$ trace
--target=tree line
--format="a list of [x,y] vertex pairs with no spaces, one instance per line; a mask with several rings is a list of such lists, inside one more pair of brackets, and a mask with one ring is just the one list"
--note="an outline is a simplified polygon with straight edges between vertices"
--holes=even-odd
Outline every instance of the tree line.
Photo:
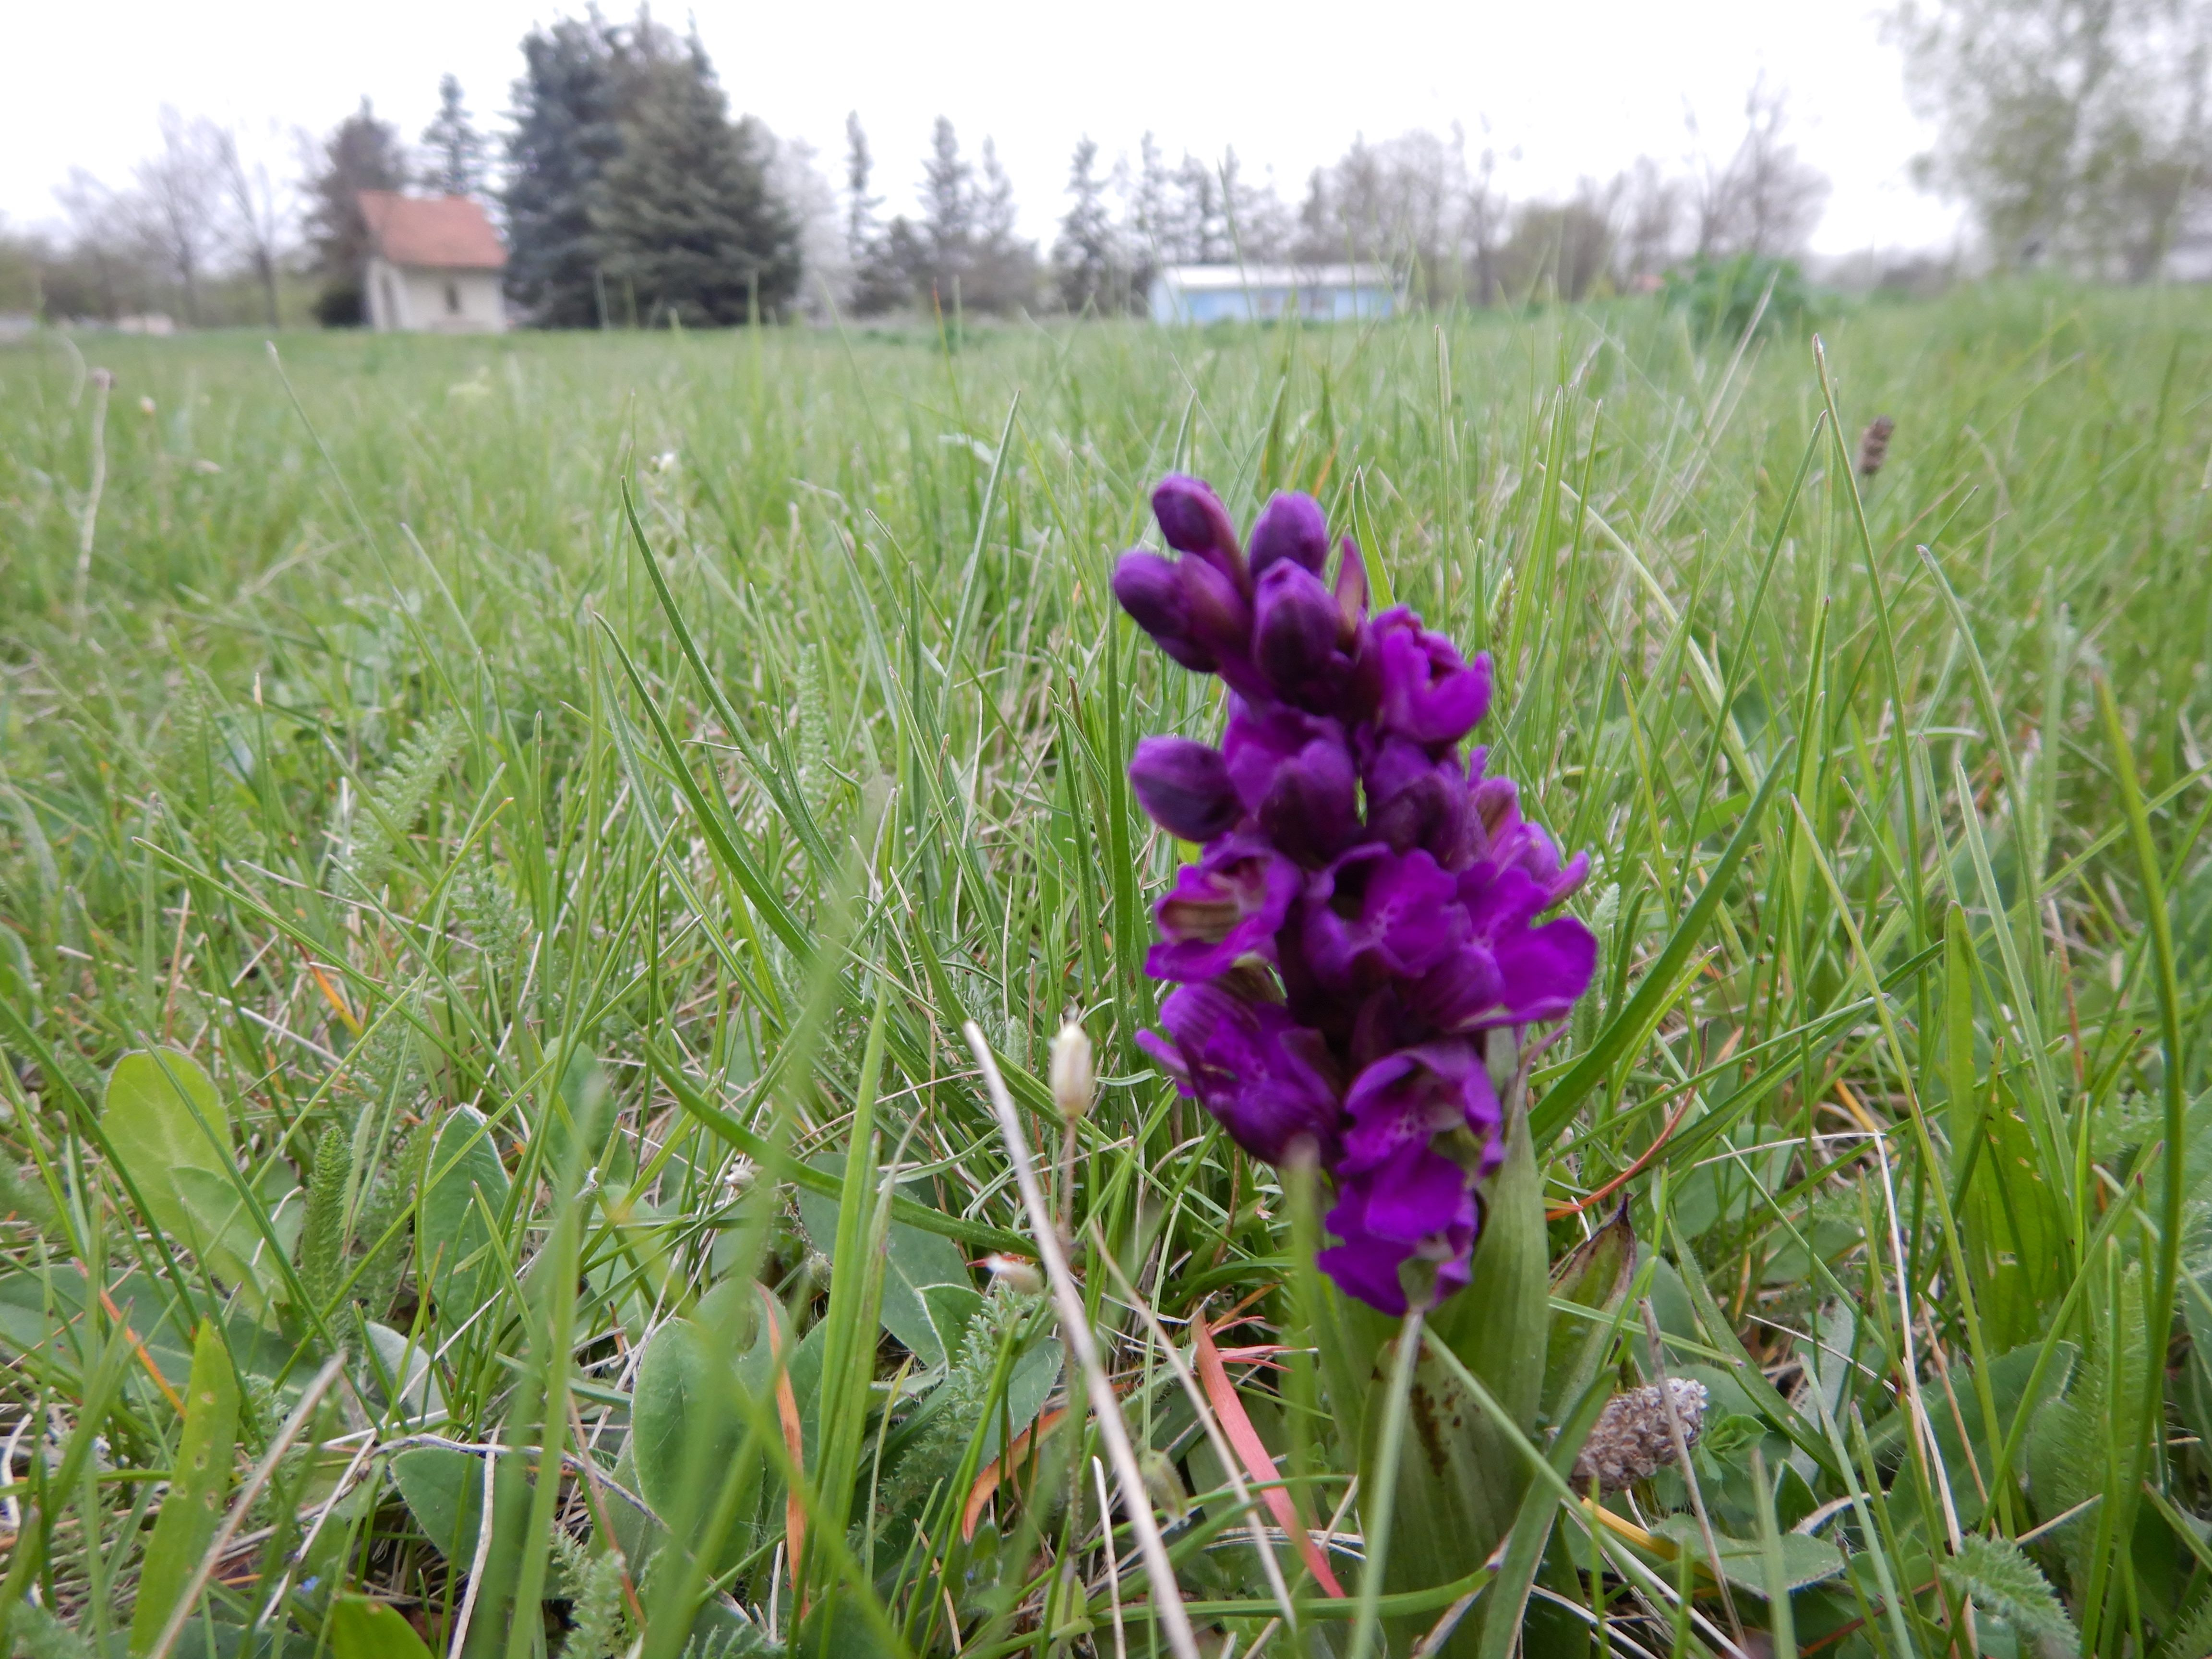
[[[836,313],[1141,313],[1155,272],[1170,264],[1385,264],[1415,303],[1487,305],[1646,287],[1685,261],[1802,252],[1829,189],[1790,139],[1784,94],[1755,84],[1733,147],[1668,166],[1649,156],[1558,198],[1511,200],[1500,183],[1498,151],[1458,130],[1354,141],[1288,198],[1235,154],[1171,158],[1151,134],[1110,159],[1089,135],[1075,143],[1054,231],[1043,244],[1023,236],[1012,183],[989,137],[970,151],[949,118],[938,119],[909,197],[883,179],[858,112],[848,117],[842,178],[833,185],[806,144],[779,141],[756,117],[733,112],[703,44],[650,18],[612,23],[596,11],[532,28],[500,141],[479,129],[453,76],[443,78],[439,113],[412,147],[366,102],[318,142],[301,142],[299,176],[276,179],[228,128],[164,111],[160,149],[117,188],[76,172],[58,194],[64,222],[46,232],[0,236],[0,311],[31,307],[58,319],[168,310],[187,323],[277,322],[290,294],[328,325],[358,322],[367,235],[358,191],[404,189],[477,196],[495,214],[510,248],[507,291],[517,317],[551,327],[716,325]],[[1902,0],[1887,26],[1906,51],[1910,92],[1939,133],[1919,175],[1966,205],[1987,265],[2057,267],[2093,277],[2143,281],[2200,234],[2212,189],[2205,94],[2212,86],[2212,0]]]

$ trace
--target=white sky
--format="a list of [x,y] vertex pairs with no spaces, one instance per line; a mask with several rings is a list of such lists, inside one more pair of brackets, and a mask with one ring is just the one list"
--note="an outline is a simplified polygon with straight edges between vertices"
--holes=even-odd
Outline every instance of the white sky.
[[[886,213],[909,209],[933,117],[950,115],[970,154],[991,134],[1014,180],[1028,233],[1049,238],[1073,141],[1087,131],[1109,160],[1152,129],[1172,159],[1187,149],[1214,159],[1231,143],[1254,178],[1269,172],[1294,205],[1310,168],[1338,157],[1352,138],[1464,122],[1472,149],[1497,149],[1502,182],[1516,195],[1565,191],[1583,174],[1608,175],[1644,152],[1674,165],[1692,149],[1684,116],[1694,113],[1708,146],[1725,154],[1741,132],[1742,97],[1757,74],[1790,90],[1793,138],[1836,184],[1814,246],[1825,253],[1948,245],[1957,219],[1949,206],[1912,189],[1905,167],[1929,137],[1905,107],[1899,61],[1868,0],[1413,0],[1372,6],[1122,0],[1080,8],[989,0],[934,8],[907,0],[843,0],[833,6],[696,0],[696,20],[734,106],[816,147],[826,171],[841,173],[844,114],[857,107],[870,138]],[[291,130],[326,131],[366,93],[410,142],[434,109],[439,75],[458,73],[482,125],[496,128],[529,26],[557,14],[554,0],[390,0],[347,7],[289,0],[79,0],[63,5],[9,4],[0,61],[0,217],[18,224],[57,217],[52,191],[76,165],[117,183],[155,143],[161,103],[232,124],[283,173],[296,172]],[[668,0],[659,15],[680,26],[684,12]]]

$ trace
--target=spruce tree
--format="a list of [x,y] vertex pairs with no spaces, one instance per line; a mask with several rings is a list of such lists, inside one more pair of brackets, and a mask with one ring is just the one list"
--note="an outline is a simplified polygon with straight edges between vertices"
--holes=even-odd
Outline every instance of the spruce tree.
[[485,141],[474,125],[465,104],[459,79],[449,72],[440,78],[441,110],[420,137],[427,161],[422,180],[427,187],[445,195],[475,197],[484,188]]
[[[856,111],[847,119],[847,255],[852,277],[848,307],[855,316],[879,315],[905,304],[911,299],[911,285],[898,252],[905,243],[884,231],[878,223],[875,212],[882,199],[869,193],[873,160]],[[903,218],[897,222],[901,231],[909,230]]]
[[321,165],[308,181],[305,232],[322,285],[314,307],[318,319],[327,326],[358,326],[365,316],[362,284],[371,236],[358,198],[363,190],[398,190],[407,175],[406,159],[394,125],[376,118],[369,100],[364,96],[357,111],[344,119],[324,142]]
[[1017,234],[1018,218],[1012,182],[1000,161],[993,139],[985,137],[974,208],[975,244],[966,301],[973,309],[1010,315],[1022,312],[1033,304],[1039,278],[1036,246]]
[[872,168],[872,155],[856,111],[849,112],[846,121],[848,207],[846,233],[848,260],[857,269],[868,258],[876,244],[875,212],[882,199],[868,193]]
[[1072,158],[1067,193],[1072,199],[1053,250],[1054,267],[1062,303],[1071,313],[1095,310],[1103,315],[1118,308],[1114,293],[1119,263],[1112,222],[1105,203],[1103,185],[1095,173],[1097,154],[1097,142],[1086,136],[1079,139]]
[[508,179],[503,197],[510,239],[506,289],[521,310],[541,325],[560,327],[604,325],[605,293],[588,196],[622,143],[618,33],[594,15],[586,21],[566,18],[532,31],[522,42],[526,72],[514,85],[515,128],[507,143]]
[[910,273],[917,298],[926,306],[933,304],[949,314],[954,309],[973,257],[975,207],[972,168],[961,155],[956,131],[949,118],[939,116],[933,125],[931,155],[924,165],[924,180],[920,198],[922,211],[916,242],[922,257]]
[[609,281],[623,283],[625,313],[634,301],[636,320],[649,325],[672,319],[688,325],[728,325],[775,318],[794,295],[799,277],[799,227],[768,177],[769,137],[750,117],[733,123],[702,45],[696,35],[676,50],[642,21],[632,39],[631,76],[620,148],[589,193],[592,221]]

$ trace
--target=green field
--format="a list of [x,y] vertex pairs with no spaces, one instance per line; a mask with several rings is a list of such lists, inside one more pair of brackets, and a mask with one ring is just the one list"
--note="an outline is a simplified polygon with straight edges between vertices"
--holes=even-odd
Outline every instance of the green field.
[[[1166,471],[1211,477],[1241,521],[1277,488],[1313,489],[1397,599],[1497,662],[1498,697],[1477,738],[1593,878],[1568,902],[1600,936],[1598,981],[1534,1072],[1532,1126],[1554,1212],[1617,1180],[1639,1249],[1602,1374],[1698,1377],[1711,1395],[1694,1458],[1591,1509],[1514,1461],[1528,1655],[2212,1652],[2212,792],[2211,296],[2013,287],[1834,316],[1810,339],[1701,343],[1645,305],[1324,331],[1187,334],[1115,325],[899,336],[287,337],[52,337],[0,349],[0,1327],[6,1640],[28,1654],[311,1655],[1166,1654],[1096,1419],[1075,1412],[1051,1300],[981,1264],[1034,1237],[963,1024],[995,1048],[1073,1257],[1204,1654],[1404,1652],[1479,1590],[1449,1653],[1508,1650],[1482,1549],[1424,1582],[1362,1585],[1358,1470],[1382,1376],[1316,1338],[1299,1244],[1309,1212],[1157,1073],[1132,1036],[1156,1016],[1148,908],[1179,854],[1134,807],[1122,768],[1140,734],[1218,732],[1218,684],[1177,671],[1115,609],[1105,579]],[[1221,1438],[1231,1394],[1351,1596],[1321,1589]],[[1094,1040],[1101,1088],[1064,1155],[1046,1045],[1070,1014]],[[1897,422],[1887,465],[1861,481],[1850,458],[1875,415]],[[1551,1221],[1555,1258],[1608,1218],[1618,1196]]]

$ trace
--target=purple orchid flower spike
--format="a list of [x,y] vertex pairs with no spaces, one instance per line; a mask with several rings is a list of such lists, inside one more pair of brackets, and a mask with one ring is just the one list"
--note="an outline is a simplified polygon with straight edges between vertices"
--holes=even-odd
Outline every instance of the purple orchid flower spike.
[[1595,938],[1573,916],[1547,916],[1587,875],[1587,856],[1564,860],[1548,834],[1524,816],[1512,781],[1484,775],[1485,754],[1462,748],[1490,706],[1492,670],[1401,606],[1370,619],[1366,565],[1348,537],[1330,577],[1326,514],[1310,496],[1285,492],[1272,498],[1243,544],[1220,499],[1200,479],[1164,479],[1152,500],[1163,537],[1178,560],[1140,550],[1124,555],[1113,577],[1116,599],[1173,660],[1192,672],[1218,673],[1233,693],[1220,748],[1182,738],[1145,738],[1129,768],[1137,798],[1163,829],[1205,849],[1155,905],[1160,936],[1146,964],[1153,977],[1180,983],[1141,1042],[1186,1097],[1198,1101],[1246,1152],[1270,1162],[1316,1158],[1336,1193],[1320,1264],[1346,1292],[1394,1315],[1465,1288],[1482,1218],[1481,1187],[1504,1156],[1504,1116],[1487,1071],[1489,1032],[1563,1017],[1595,970]]

